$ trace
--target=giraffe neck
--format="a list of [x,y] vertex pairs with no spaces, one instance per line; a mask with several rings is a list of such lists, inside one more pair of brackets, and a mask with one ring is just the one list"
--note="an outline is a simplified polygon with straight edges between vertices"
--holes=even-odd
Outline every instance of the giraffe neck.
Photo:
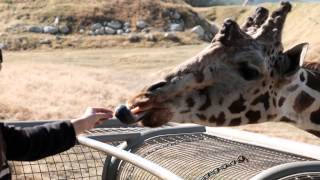
[[302,68],[301,68],[291,83],[283,88],[280,92],[278,98],[278,108],[280,116],[278,116],[280,121],[288,121],[294,123],[298,127],[312,133],[320,135],[320,73],[318,72]]

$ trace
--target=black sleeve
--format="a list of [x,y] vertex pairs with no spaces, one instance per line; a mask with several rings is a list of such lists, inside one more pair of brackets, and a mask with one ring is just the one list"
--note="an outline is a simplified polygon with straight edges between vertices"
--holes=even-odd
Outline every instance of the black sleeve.
[[8,160],[12,160],[29,161],[36,160],[52,155],[62,152],[74,146],[76,142],[76,136],[75,131],[71,122],[67,121],[63,121],[61,122],[50,123],[39,126],[25,128],[21,128],[17,127],[4,125],[2,130],[5,143],[6,143],[6,155]]

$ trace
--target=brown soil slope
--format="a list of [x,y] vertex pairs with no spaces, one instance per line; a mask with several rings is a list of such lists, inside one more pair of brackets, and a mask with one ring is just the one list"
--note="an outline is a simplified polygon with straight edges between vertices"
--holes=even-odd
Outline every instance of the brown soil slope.
[[[206,18],[220,26],[225,18],[232,17],[242,23],[245,18],[255,10],[256,6],[241,7],[243,6],[218,6],[206,8],[193,8],[186,4],[181,0],[112,0],[108,1],[98,0],[52,0],[44,1],[40,0],[28,1],[19,1],[8,0],[0,2],[0,33],[0,41],[10,41],[21,46],[26,43],[24,48],[19,47],[11,49],[26,49],[37,48],[36,41],[42,38],[54,39],[55,37],[50,35],[15,32],[9,27],[13,27],[19,24],[25,24],[29,25],[36,24],[51,24],[56,16],[60,17],[61,22],[68,24],[76,35],[70,35],[63,39],[63,43],[60,43],[60,48],[69,47],[77,48],[78,47],[86,48],[105,47],[116,46],[118,41],[119,46],[125,41],[124,37],[115,36],[109,37],[104,37],[76,36],[80,27],[88,28],[91,24],[105,20],[116,19],[124,22],[128,21],[135,25],[136,20],[141,19],[145,20],[153,27],[158,28],[162,28],[168,24],[169,19],[165,12],[167,9],[176,9],[182,16],[185,22],[186,28],[190,28],[196,25],[200,24],[208,29],[208,22],[204,19]],[[318,31],[320,27],[320,4],[303,3],[299,4],[295,3],[286,23],[284,31],[284,42],[287,47],[299,42],[309,42],[311,45],[311,50],[316,52],[309,53],[309,58],[317,57],[320,52],[319,34]],[[279,6],[278,4],[261,4],[271,10]],[[196,39],[190,39],[190,42],[185,42],[181,44],[190,44]],[[181,36],[190,36],[190,34],[182,34]],[[97,41],[103,43],[97,45]],[[114,43],[105,43],[107,41]]]
[[[154,1],[152,0],[111,0],[107,1],[97,0],[52,0],[44,1],[40,0],[28,1],[21,1],[17,2],[10,0],[0,2],[0,33],[0,41],[8,45],[8,50],[34,49],[40,47],[39,42],[43,39],[48,39],[53,42],[51,47],[57,47],[62,48],[69,47],[78,48],[113,47],[118,41],[118,46],[122,46],[126,36],[112,36],[110,37],[102,36],[98,38],[79,33],[80,29],[89,30],[91,25],[95,23],[102,23],[111,20],[117,20],[123,22],[130,22],[134,30],[137,20],[144,20],[153,28],[157,31],[162,31],[167,28],[170,23],[168,11],[174,10],[178,11],[185,23],[186,30],[200,24],[209,33],[210,25],[207,20],[199,16],[197,12],[193,10],[190,6],[182,2],[175,0]],[[72,34],[60,39],[59,45],[55,46],[55,36],[44,34],[38,34],[25,32],[25,27],[29,25],[49,25],[53,23],[56,17],[60,17],[60,24],[66,24],[71,30]],[[178,45],[198,43],[195,35],[192,40],[184,40]],[[100,44],[96,41],[112,41],[115,43],[108,43]],[[183,37],[190,37],[190,33],[179,35]]]

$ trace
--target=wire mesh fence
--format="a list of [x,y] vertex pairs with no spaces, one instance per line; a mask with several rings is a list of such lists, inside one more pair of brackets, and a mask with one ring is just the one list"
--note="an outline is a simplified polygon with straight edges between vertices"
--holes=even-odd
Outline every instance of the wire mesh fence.
[[[117,146],[126,141],[130,152],[134,153],[163,167],[186,180],[231,179],[249,179],[254,176],[265,170],[278,165],[292,162],[309,161],[314,159],[289,153],[230,140],[219,137],[206,133],[201,130],[195,131],[194,127],[186,131],[187,128],[182,129],[172,128],[153,129],[142,127],[111,127],[107,128],[99,128],[86,132],[87,137],[103,137],[103,142]],[[30,180],[42,180],[52,179],[56,180],[69,179],[73,180],[78,179],[101,179],[106,171],[108,173],[107,179],[132,180],[152,180],[157,178],[148,172],[128,162],[115,158],[111,160],[106,153],[81,145],[78,145],[65,152],[36,161],[28,162],[12,161],[10,163],[13,179]],[[315,177],[319,174],[308,174],[306,175]],[[116,161],[120,163],[113,163]],[[301,177],[306,176],[302,174]]]
[[100,151],[95,150],[91,148],[80,145],[76,145],[76,146],[65,152],[52,156],[36,161],[27,162],[17,161],[13,161],[9,162],[12,172],[12,178],[19,180],[42,180],[51,179],[57,180],[64,179],[69,179],[73,180],[77,179],[88,179],[92,180],[97,179],[101,179],[102,172],[105,159],[107,155]]

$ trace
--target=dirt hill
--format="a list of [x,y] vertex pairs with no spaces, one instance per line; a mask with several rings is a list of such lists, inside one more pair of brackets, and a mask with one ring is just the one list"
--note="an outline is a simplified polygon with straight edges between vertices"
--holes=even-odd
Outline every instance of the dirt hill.
[[[161,34],[165,31],[170,21],[167,11],[173,10],[178,11],[184,21],[186,31],[196,25],[200,25],[209,32],[210,26],[209,21],[210,21],[220,26],[225,18],[232,17],[241,24],[247,16],[253,12],[256,6],[218,6],[203,8],[198,8],[192,7],[181,0],[111,0],[107,1],[99,0],[52,0],[44,1],[40,0],[16,2],[12,0],[5,0],[0,3],[0,39],[0,45],[5,44],[8,49],[12,50],[42,48],[89,48],[121,46],[164,46],[203,43],[196,36],[187,31],[176,34],[181,40],[174,42],[165,40]],[[320,4],[302,3],[294,3],[292,12],[289,14],[284,31],[284,42],[287,47],[299,42],[310,42],[312,50],[320,49],[320,40],[318,31],[320,28]],[[144,20],[157,32],[158,40],[155,42],[148,42],[144,40],[135,44],[129,43],[126,36],[91,36],[79,33],[80,28],[88,30],[93,23],[101,23],[107,20],[117,20],[121,22],[128,22],[133,25],[140,19]],[[29,25],[40,24],[44,25],[53,23],[56,17],[60,17],[60,22],[70,27],[71,34],[63,36],[58,36],[25,32],[22,27]],[[261,4],[270,9],[274,9],[278,6],[278,2],[274,4]],[[312,55],[317,57],[319,52],[317,52]],[[46,43],[47,39],[50,43]]]
[[[36,48],[46,43],[38,43],[49,38],[51,47],[82,47],[84,48],[93,47],[114,46],[115,44],[124,45],[126,37],[117,36],[112,38],[108,37],[91,37],[85,36],[92,25],[96,23],[104,23],[108,21],[115,20],[124,23],[126,22],[132,25],[132,31],[136,32],[137,28],[135,27],[137,20],[142,20],[146,22],[150,28],[152,28],[157,32],[161,32],[168,31],[168,25],[170,25],[170,12],[174,11],[178,12],[180,17],[183,21],[185,30],[189,29],[197,25],[201,25],[208,33],[210,30],[210,25],[207,20],[201,17],[188,5],[182,1],[174,0],[155,1],[151,0],[112,0],[106,1],[98,0],[94,1],[90,0],[52,0],[44,1],[40,0],[15,2],[8,0],[0,2],[0,30],[2,33],[0,37],[0,42],[4,42],[8,48],[12,50]],[[33,25],[49,25],[53,23],[56,17],[59,17],[59,23],[67,26],[70,30],[69,36],[60,37],[57,41],[54,36],[30,33],[26,32],[26,27]],[[185,34],[177,33],[180,39],[178,44],[186,44],[199,43],[196,36],[193,36],[187,33]],[[102,41],[112,41],[112,43],[99,43]],[[80,30],[84,30],[84,33],[79,33]],[[98,39],[100,42],[94,42]]]

